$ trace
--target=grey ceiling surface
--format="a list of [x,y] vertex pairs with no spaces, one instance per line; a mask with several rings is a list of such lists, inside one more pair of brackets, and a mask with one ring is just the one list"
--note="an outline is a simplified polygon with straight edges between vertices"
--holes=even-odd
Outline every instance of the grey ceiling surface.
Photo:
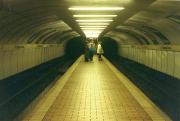
[[[81,35],[81,36],[85,36],[72,16],[72,12],[68,10],[68,7],[75,6],[89,6],[93,7],[114,6],[122,6],[126,9],[115,14],[119,15],[114,20],[101,35],[102,36],[107,36],[116,38],[116,40],[123,38],[128,43],[133,42],[129,38],[133,38],[134,43],[143,44],[179,44],[179,38],[178,34],[180,30],[179,24],[175,17],[180,14],[180,2],[171,0],[126,0],[4,0],[0,2],[1,11],[0,12],[0,27],[1,31],[0,36],[0,43],[47,43],[52,42],[51,37],[59,40],[54,40],[54,42],[59,41],[60,35],[62,39],[65,36],[69,36],[69,38]],[[128,39],[125,39],[124,36],[129,36]]]
[[[129,36],[133,35],[130,33],[135,32],[136,32],[135,36],[139,39],[137,40],[141,40],[142,36],[144,37],[144,42],[139,44],[180,44],[179,38],[180,26],[180,1],[168,0],[160,0],[153,3],[148,7],[146,9],[142,10],[136,14],[131,17],[122,24],[120,24],[117,26],[115,28],[112,32],[116,30],[116,31],[119,30],[119,33],[122,32],[126,31],[129,35]],[[129,27],[129,31],[127,32],[127,30]],[[122,39],[120,38],[119,38],[117,39]]]

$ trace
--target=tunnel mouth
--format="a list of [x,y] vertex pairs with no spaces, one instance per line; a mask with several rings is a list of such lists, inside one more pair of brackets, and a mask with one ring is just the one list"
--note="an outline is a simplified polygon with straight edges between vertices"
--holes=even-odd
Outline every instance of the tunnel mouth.
[[67,41],[65,48],[65,56],[68,58],[77,58],[84,53],[85,46],[85,42],[83,38],[81,37],[77,37],[75,38],[74,38],[70,40]]
[[114,40],[108,37],[104,37],[101,39],[102,43],[102,47],[104,51],[104,55],[108,58],[112,58],[111,59],[118,57],[118,43]]

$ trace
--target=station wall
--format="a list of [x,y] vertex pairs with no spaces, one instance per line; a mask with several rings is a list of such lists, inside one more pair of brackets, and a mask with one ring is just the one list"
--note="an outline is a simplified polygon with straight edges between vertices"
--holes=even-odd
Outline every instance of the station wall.
[[32,45],[1,45],[0,48],[0,80],[16,74],[23,71],[31,68],[40,64],[44,63],[48,61],[64,55],[64,45],[62,44],[45,44],[41,45],[33,44],[35,45],[30,44]]
[[[156,70],[167,74],[180,79],[180,51],[176,50],[179,46],[170,47],[158,46],[145,45],[147,46],[139,45],[140,46],[131,45],[119,45],[119,55],[134,61],[139,62],[137,63],[143,64],[151,68]],[[171,49],[169,48],[174,48],[175,49]],[[166,48],[167,49],[164,49],[162,48]]]

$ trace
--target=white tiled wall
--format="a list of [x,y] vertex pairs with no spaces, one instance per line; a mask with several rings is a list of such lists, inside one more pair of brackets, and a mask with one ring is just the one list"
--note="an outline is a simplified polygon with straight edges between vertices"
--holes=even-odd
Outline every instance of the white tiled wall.
[[15,74],[19,72],[21,72],[27,69],[31,68],[40,64],[56,58],[61,56],[64,55],[64,48],[62,43],[61,45],[57,45],[48,47],[31,47],[7,49],[2,49],[5,47],[1,46],[0,49],[0,80]]
[[174,75],[174,71],[175,65],[174,61],[175,59],[174,52],[170,51],[168,51],[167,54],[167,74],[172,75]]
[[130,45],[120,45],[119,50],[119,54],[124,57],[135,61],[139,63],[143,64],[149,67],[159,71],[175,77],[180,79],[180,52],[177,52],[169,50],[161,50],[153,49],[141,48],[133,47]]
[[175,62],[174,66],[175,64],[174,73],[175,78],[176,77],[180,77],[180,52],[175,52],[174,55],[175,57],[174,64]]

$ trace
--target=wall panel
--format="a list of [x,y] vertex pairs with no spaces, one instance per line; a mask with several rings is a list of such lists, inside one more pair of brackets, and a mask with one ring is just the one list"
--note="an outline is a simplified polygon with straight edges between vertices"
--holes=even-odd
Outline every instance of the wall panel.
[[157,50],[152,50],[152,68],[155,69],[157,68],[157,61],[156,63],[157,54],[157,52],[156,54]]
[[156,57],[157,55],[156,59],[156,63],[157,65],[156,69],[159,71],[161,71],[161,51],[159,50],[155,52],[157,53]]
[[178,52],[170,50],[165,50],[158,48],[156,49],[148,47],[146,48],[142,46],[138,46],[136,47],[129,45],[121,45],[119,49],[119,55],[145,65],[151,68],[156,70],[167,74],[173,76],[177,78],[180,78],[180,52]]
[[6,66],[5,68],[4,66],[5,74],[5,75],[9,75],[10,73],[9,74],[10,70],[10,51],[7,51],[5,52],[6,56],[4,54],[4,62]]
[[162,61],[161,65],[162,67],[162,71],[163,73],[167,73],[167,63],[168,65],[167,60],[167,51],[162,51],[162,55],[161,53],[162,57],[161,55],[162,59],[161,57]]
[[3,75],[3,53],[4,52],[0,51],[0,81],[2,79]]
[[[40,64],[56,58],[64,55],[64,46],[62,43],[61,45],[57,45],[41,47],[37,46],[27,47],[20,47],[20,48],[13,45],[10,46],[12,46],[11,48],[7,47],[1,47],[0,50],[0,80],[6,78],[15,74],[23,71],[27,69],[31,68]],[[7,49],[2,49],[4,48],[9,48]],[[4,46],[6,46],[5,44]]]
[[174,52],[170,51],[168,51],[167,54],[167,74],[175,76],[174,75],[174,71],[175,65],[174,67],[175,62],[174,64],[175,59]]
[[175,64],[174,67],[175,65],[174,72],[174,76],[178,78],[180,78],[180,52],[176,52],[174,53],[175,55],[175,62],[174,60]]

